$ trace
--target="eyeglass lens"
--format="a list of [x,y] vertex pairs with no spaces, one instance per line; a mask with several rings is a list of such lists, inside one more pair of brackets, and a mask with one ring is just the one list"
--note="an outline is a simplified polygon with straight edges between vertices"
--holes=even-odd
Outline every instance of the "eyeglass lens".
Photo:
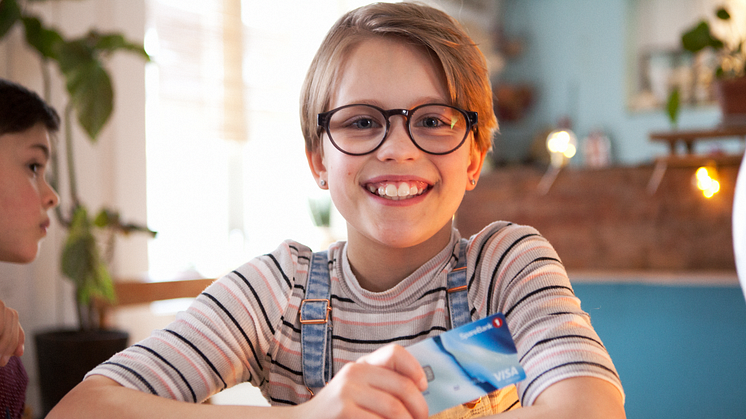
[[[442,105],[427,105],[415,109],[407,119],[408,129],[411,139],[423,150],[430,153],[440,154],[452,151],[459,146],[466,136],[468,127],[466,116],[458,109]],[[372,151],[382,143],[387,133],[387,124],[386,117],[379,109],[365,105],[354,105],[341,108],[332,113],[328,122],[330,139],[339,148],[345,152],[352,154],[364,154]]]

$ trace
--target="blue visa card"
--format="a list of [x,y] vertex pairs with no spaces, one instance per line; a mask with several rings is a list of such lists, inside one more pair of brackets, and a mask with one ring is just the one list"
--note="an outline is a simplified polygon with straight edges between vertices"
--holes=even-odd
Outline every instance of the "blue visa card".
[[415,356],[425,371],[428,381],[428,388],[423,392],[431,415],[460,404],[474,400],[496,390],[525,379],[525,373],[518,361],[517,351],[504,317],[500,312],[409,346],[406,349]]

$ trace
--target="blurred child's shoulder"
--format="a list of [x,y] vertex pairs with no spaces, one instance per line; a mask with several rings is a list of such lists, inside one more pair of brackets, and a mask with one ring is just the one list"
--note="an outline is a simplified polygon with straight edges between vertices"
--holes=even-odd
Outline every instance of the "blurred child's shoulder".
[[554,254],[555,252],[550,243],[542,236],[538,230],[531,226],[519,224],[507,221],[496,221],[491,223],[475,234],[468,239],[468,252],[476,252],[480,254],[487,249],[489,253],[504,254],[514,252],[520,249],[526,249],[526,246],[533,248],[543,248],[542,252],[548,252]]
[[254,257],[233,271],[236,273],[248,273],[266,268],[275,269],[279,269],[283,275],[293,275],[299,268],[305,272],[304,267],[308,265],[313,252],[311,248],[297,241],[288,239],[282,242],[273,250],[267,253]]
[[526,225],[518,224],[508,221],[496,221],[489,224],[476,234],[470,237],[469,241],[473,244],[476,243],[496,240],[500,240],[513,237],[518,238],[520,237],[531,236],[541,237],[541,234],[533,227]]

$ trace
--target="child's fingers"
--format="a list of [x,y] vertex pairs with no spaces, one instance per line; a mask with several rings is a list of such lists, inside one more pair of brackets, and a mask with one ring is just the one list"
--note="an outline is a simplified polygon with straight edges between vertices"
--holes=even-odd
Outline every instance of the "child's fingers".
[[22,356],[25,350],[25,333],[23,329],[20,325],[20,322],[19,325],[19,339],[17,347],[13,355],[18,357]]
[[418,404],[401,397],[403,395],[394,395],[387,391],[383,391],[373,388],[368,397],[361,398],[359,405],[362,410],[372,413],[376,417],[391,419],[397,418],[416,419],[427,419],[427,406],[423,403],[424,407],[420,407]]
[[[359,417],[367,417],[369,414],[376,418],[395,419],[427,419],[427,405],[421,393],[413,381],[392,369],[364,362],[357,362],[345,365],[329,384],[316,396],[308,403],[315,405],[325,406],[322,412],[312,409],[316,414],[321,413],[324,418]],[[316,417],[312,414],[304,417]]]
[[372,365],[380,366],[394,371],[410,379],[416,384],[420,391],[426,390],[428,385],[426,376],[422,368],[414,356],[405,349],[399,345],[392,344],[381,348],[374,352],[360,358],[357,362],[363,362]]
[[3,305],[0,308],[0,366],[5,366],[9,360],[10,356],[13,356],[18,351],[19,341],[19,336],[24,332],[19,332],[20,326],[18,319],[18,315],[16,311]]
[[410,379],[392,370],[383,369],[385,370],[380,374],[373,375],[370,379],[369,383],[376,395],[375,397],[365,398],[362,403],[362,407],[378,414],[383,417],[408,417],[401,414],[407,414],[414,418],[427,418],[428,414],[428,408],[423,396],[416,383]]

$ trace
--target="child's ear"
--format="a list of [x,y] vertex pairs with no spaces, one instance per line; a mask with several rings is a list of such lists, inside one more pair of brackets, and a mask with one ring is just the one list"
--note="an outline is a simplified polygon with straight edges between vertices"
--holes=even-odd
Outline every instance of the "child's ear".
[[306,150],[306,154],[309,166],[309,167],[316,182],[323,189],[328,189],[327,171],[326,170],[323,157],[321,150],[313,151]]
[[469,163],[467,167],[467,181],[466,190],[469,191],[475,188],[488,150],[483,150],[475,145],[471,147],[471,151],[469,157]]

